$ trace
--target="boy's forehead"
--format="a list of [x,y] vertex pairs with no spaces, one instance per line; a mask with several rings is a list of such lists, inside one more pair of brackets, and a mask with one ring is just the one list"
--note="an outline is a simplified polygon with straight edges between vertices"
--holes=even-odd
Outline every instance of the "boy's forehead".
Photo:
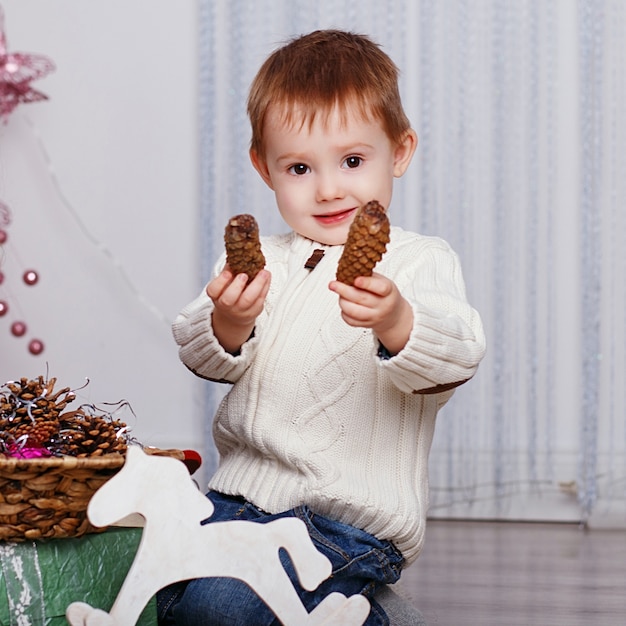
[[370,122],[377,121],[375,117],[363,104],[353,99],[343,102],[338,102],[322,105],[303,102],[299,103],[284,103],[278,102],[271,104],[267,111],[265,123],[277,129],[300,129],[306,126],[310,128],[316,123],[321,123],[325,128],[337,122],[344,127],[352,120],[357,119],[362,122]]

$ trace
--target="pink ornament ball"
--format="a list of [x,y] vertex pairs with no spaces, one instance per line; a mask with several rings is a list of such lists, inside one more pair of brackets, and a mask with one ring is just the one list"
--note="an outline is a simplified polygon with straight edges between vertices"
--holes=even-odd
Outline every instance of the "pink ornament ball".
[[0,300],[0,317],[4,316],[9,310],[8,302]]
[[15,321],[11,326],[11,332],[14,336],[19,337],[23,336],[27,331],[27,327],[25,323],[20,321]]
[[31,354],[36,356],[40,354],[44,351],[44,345],[42,341],[38,339],[34,339],[29,342],[28,349]]
[[28,285],[34,285],[38,282],[39,278],[39,277],[38,273],[34,270],[28,270],[24,272],[23,277],[24,282]]
[[8,234],[5,230],[1,229],[0,230],[0,245],[4,244],[7,240],[8,238]]

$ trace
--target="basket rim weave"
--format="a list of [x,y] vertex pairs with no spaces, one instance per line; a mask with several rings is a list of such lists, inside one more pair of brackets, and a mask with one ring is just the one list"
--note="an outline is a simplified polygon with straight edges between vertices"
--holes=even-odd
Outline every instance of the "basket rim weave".
[[[96,491],[125,465],[126,453],[110,452],[98,456],[80,457],[68,455],[38,458],[0,457],[0,484],[7,486],[0,489],[0,543],[7,541],[18,542],[29,540],[44,540],[71,537],[79,537],[87,533],[100,532],[106,528],[94,528],[87,517],[88,502]],[[184,462],[184,451],[176,449],[163,449],[141,446],[147,454],[173,457]]]
[[123,466],[125,461],[125,457],[118,453],[111,453],[93,457],[78,457],[70,456],[31,458],[11,457],[4,457],[0,456],[0,472],[19,470],[42,471],[52,469],[70,470],[77,469],[83,469],[94,470],[114,468]]

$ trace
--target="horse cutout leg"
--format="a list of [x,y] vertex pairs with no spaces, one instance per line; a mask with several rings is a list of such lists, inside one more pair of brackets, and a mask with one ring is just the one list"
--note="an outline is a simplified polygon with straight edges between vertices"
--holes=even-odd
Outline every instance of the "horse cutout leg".
[[313,545],[303,522],[295,518],[286,518],[263,524],[244,521],[232,521],[201,525],[201,521],[213,515],[213,504],[196,487],[183,463],[173,458],[147,455],[138,446],[129,446],[124,467],[95,493],[88,506],[88,516],[93,526],[107,526],[138,512],[145,520],[141,540],[132,565],[109,613],[79,602],[69,605],[66,615],[71,626],[134,626],[145,606],[158,590],[176,581],[215,576],[237,578],[247,583],[264,601],[282,623],[288,626],[339,624],[343,626],[361,626],[371,610],[367,599],[357,594],[348,598],[339,593],[330,594],[310,615],[302,604],[279,559],[279,548],[284,548],[289,553],[303,589],[313,590],[332,573],[330,562]]
[[108,613],[99,609],[91,607],[90,605],[80,602],[74,602],[67,608],[66,615],[68,621],[71,625],[92,626],[115,626],[115,619]]

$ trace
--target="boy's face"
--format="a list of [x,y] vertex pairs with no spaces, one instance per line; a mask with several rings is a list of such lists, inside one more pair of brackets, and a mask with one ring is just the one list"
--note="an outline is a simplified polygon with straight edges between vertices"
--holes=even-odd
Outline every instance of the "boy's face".
[[317,116],[313,123],[286,125],[276,111],[269,110],[264,129],[266,154],[264,160],[251,152],[252,163],[265,181],[274,190],[279,211],[286,223],[301,235],[323,244],[334,245],[345,243],[350,225],[358,208],[374,199],[387,208],[391,202],[393,178],[401,176],[407,169],[418,141],[413,130],[408,131],[405,140],[397,146],[391,142],[378,120],[366,120],[360,115],[349,109],[343,117],[335,108],[328,117]]

